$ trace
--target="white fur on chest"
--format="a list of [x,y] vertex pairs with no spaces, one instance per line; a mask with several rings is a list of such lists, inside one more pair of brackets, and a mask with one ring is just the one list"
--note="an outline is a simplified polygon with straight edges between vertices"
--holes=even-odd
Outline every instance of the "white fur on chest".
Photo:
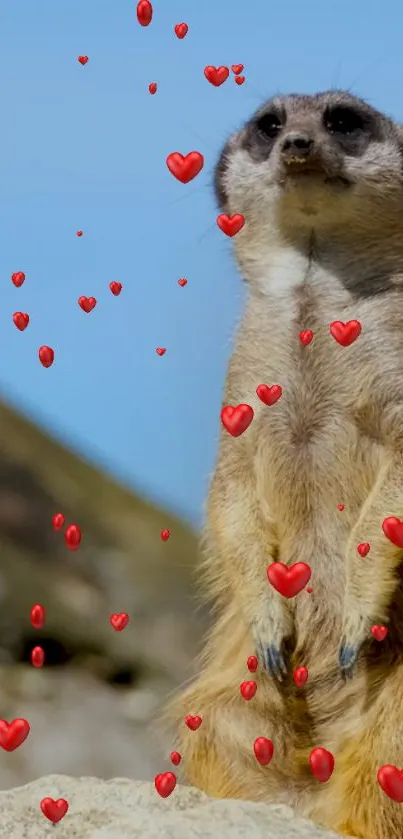
[[339,284],[331,273],[317,265],[311,263],[308,258],[292,247],[277,246],[272,248],[258,264],[258,279],[260,288],[263,293],[279,302],[284,301],[289,305],[292,300],[294,291],[306,283],[319,291],[325,292],[329,297],[334,295]]

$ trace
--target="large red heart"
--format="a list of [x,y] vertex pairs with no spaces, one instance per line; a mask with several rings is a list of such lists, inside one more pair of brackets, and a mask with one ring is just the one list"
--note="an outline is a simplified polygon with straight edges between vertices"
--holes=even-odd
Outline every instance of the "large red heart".
[[173,791],[176,785],[176,775],[170,771],[165,773],[161,773],[156,776],[154,780],[155,787],[160,796],[164,798],[168,797]]
[[323,783],[329,780],[333,772],[335,763],[334,757],[331,752],[321,747],[319,747],[312,750],[309,759],[309,761],[312,773],[319,782]]
[[352,320],[345,323],[338,321],[336,321],[330,324],[330,331],[332,335],[339,344],[343,346],[348,346],[356,340],[360,334],[362,329],[361,323],[356,320]]
[[381,788],[389,798],[398,803],[403,803],[403,770],[398,769],[395,765],[384,765],[378,770],[377,777],[378,783]]
[[194,731],[198,729],[202,723],[202,718],[199,716],[186,715],[185,719],[185,723],[190,730]]
[[0,745],[5,751],[10,752],[19,747],[26,739],[30,731],[30,726],[26,719],[21,718],[17,718],[9,723],[4,720],[0,720]]
[[235,437],[240,436],[248,428],[252,421],[254,416],[254,412],[252,407],[246,404],[241,404],[235,407],[229,406],[222,407],[221,416],[222,423],[228,432]]
[[400,548],[403,548],[403,521],[395,517],[389,517],[385,518],[382,524],[382,528],[385,535],[392,543]]
[[224,83],[227,79],[229,75],[229,68],[225,66],[221,66],[217,68],[210,65],[205,67],[204,74],[207,80],[212,84],[217,87]]
[[303,562],[298,562],[288,567],[280,562],[273,562],[267,569],[267,576],[270,583],[279,593],[288,598],[292,598],[302,591],[311,577],[311,569],[309,565]]
[[266,405],[270,406],[276,403],[280,398],[282,394],[282,389],[280,385],[276,385],[269,386],[265,384],[261,384],[256,388],[256,392],[260,400]]
[[78,298],[78,303],[84,312],[88,313],[92,311],[96,304],[96,298],[92,297],[91,297],[82,296]]
[[153,8],[150,0],[139,0],[137,7],[137,18],[140,25],[145,27],[149,25],[151,22],[153,14]]
[[274,750],[274,746],[271,740],[267,738],[263,737],[258,737],[254,742],[253,747],[254,753],[256,758],[260,764],[265,766],[269,764],[273,756]]
[[43,813],[53,824],[59,822],[66,814],[69,808],[68,802],[64,799],[55,800],[49,797],[41,799],[40,806]]
[[178,180],[185,184],[194,179],[202,169],[204,164],[204,159],[203,155],[196,151],[193,151],[184,156],[177,152],[172,153],[165,159],[169,170]]
[[227,235],[231,237],[235,236],[243,227],[245,223],[245,217],[241,214],[235,214],[231,216],[224,214],[220,214],[217,218],[217,224],[220,229]]

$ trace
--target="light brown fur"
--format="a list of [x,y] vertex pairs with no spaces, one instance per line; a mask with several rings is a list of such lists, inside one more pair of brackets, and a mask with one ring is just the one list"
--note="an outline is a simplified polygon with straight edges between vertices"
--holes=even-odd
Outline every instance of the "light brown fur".
[[[403,596],[400,582],[402,551],[387,540],[380,525],[386,516],[403,517],[403,256],[403,188],[400,129],[385,122],[385,140],[356,157],[347,155],[337,166],[355,178],[355,185],[345,192],[319,183],[282,182],[276,146],[269,160],[251,162],[240,132],[226,147],[225,210],[245,213],[246,225],[234,242],[240,267],[248,283],[247,302],[227,376],[224,405],[251,404],[256,414],[250,428],[236,439],[222,428],[218,460],[210,491],[205,536],[204,581],[217,613],[193,684],[176,699],[169,712],[179,723],[179,744],[186,780],[213,796],[282,802],[331,829],[362,839],[403,839],[403,805],[392,802],[377,784],[377,771],[384,763],[403,767]],[[288,565],[302,561],[312,566],[312,590],[287,601],[268,584],[265,568],[276,559]],[[272,644],[289,650],[287,677],[279,682],[260,665],[256,675],[246,669],[246,657]],[[327,141],[314,119],[321,105],[305,96],[299,101],[287,100],[292,128],[309,126],[320,149]],[[315,745],[333,752],[336,766],[331,779],[322,785],[312,777],[308,758]],[[354,319],[362,323],[362,334],[350,347],[340,347],[329,333],[329,323]],[[352,680],[340,675],[338,655],[342,641],[357,649],[358,661]],[[270,766],[260,767],[253,753],[253,741],[261,735],[272,739],[275,751]],[[264,406],[255,395],[260,383],[281,384],[284,394],[274,406]],[[362,293],[362,283],[385,274],[384,294]],[[241,698],[239,684],[248,678],[258,681],[257,695],[249,702]],[[374,623],[387,623],[390,633],[382,644],[372,640],[370,630]],[[302,690],[293,684],[292,670],[307,665],[310,679]],[[201,714],[204,723],[192,733],[183,725],[184,714]],[[314,341],[304,348],[297,337],[302,329],[313,329]],[[356,550],[360,542],[370,542],[371,552],[363,559]],[[328,170],[336,165],[329,155]]]

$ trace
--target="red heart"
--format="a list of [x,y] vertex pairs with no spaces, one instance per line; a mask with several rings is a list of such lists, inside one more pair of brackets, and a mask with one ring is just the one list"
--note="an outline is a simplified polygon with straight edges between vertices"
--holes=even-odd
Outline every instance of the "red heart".
[[20,331],[24,331],[28,325],[29,321],[29,316],[27,313],[17,312],[13,314],[13,321],[15,325]]
[[244,66],[243,64],[238,64],[236,65],[231,65],[231,68],[232,72],[236,75],[238,75],[243,72]]
[[345,505],[343,504],[339,504],[338,503],[337,508],[339,511],[343,511],[345,509]]
[[44,626],[45,620],[45,608],[39,604],[35,604],[31,609],[30,613],[30,617],[31,625],[36,629],[40,629]]
[[56,823],[60,821],[66,814],[69,808],[68,800],[62,799],[55,800],[49,797],[41,799],[40,806],[43,813],[51,822]]
[[52,518],[52,523],[54,530],[58,531],[62,529],[65,523],[65,518],[63,514],[59,513],[55,514]]
[[157,775],[154,780],[155,787],[158,793],[161,797],[166,798],[172,793],[175,788],[177,780],[175,774],[171,772],[165,772]]
[[186,286],[187,284],[187,279],[183,278],[182,278],[178,280],[178,284],[182,287]]
[[183,39],[186,35],[188,31],[188,25],[185,23],[179,23],[181,24],[176,24],[174,28],[175,34],[177,35],[178,39]]
[[78,61],[81,65],[85,65],[88,61],[88,56],[80,56],[78,57]]
[[83,235],[83,231],[82,230],[78,230],[76,233],[77,236],[80,237]]
[[161,538],[163,541],[167,541],[169,539],[170,535],[170,531],[166,529],[165,529],[161,531]]
[[256,758],[261,765],[268,765],[273,757],[274,750],[274,746],[271,740],[264,737],[258,737],[254,742],[253,747],[254,753]]
[[175,765],[179,765],[182,759],[180,753],[176,751],[172,751],[170,755],[171,762]]
[[45,659],[45,654],[43,648],[39,646],[37,646],[32,649],[31,654],[31,662],[34,667],[39,668],[43,666]]
[[213,66],[209,65],[204,68],[204,74],[207,80],[212,84],[217,87],[224,83],[227,79],[229,75],[229,68],[225,66],[221,66],[217,68]]
[[395,517],[389,517],[385,518],[382,524],[382,528],[385,535],[392,543],[400,548],[403,548],[403,521]]
[[122,284],[119,282],[115,281],[111,281],[109,285],[111,291],[114,296],[118,296],[121,292],[122,288]]
[[153,83],[150,83],[148,88],[150,93],[150,94],[154,95],[157,91],[157,83],[155,82],[151,82]]
[[282,389],[280,385],[275,385],[269,386],[265,384],[261,384],[256,388],[256,392],[260,400],[266,405],[270,406],[276,403],[280,398],[282,394]]
[[247,666],[249,671],[252,672],[256,672],[256,671],[258,667],[258,661],[257,656],[253,655],[248,657],[247,662]]
[[70,524],[67,528],[65,532],[64,537],[67,547],[71,550],[77,550],[81,542],[82,535],[81,530],[79,526],[75,524]]
[[371,627],[371,633],[374,638],[378,641],[383,641],[386,637],[388,633],[388,628],[384,626],[376,625],[375,625]]
[[247,701],[251,700],[255,696],[257,688],[257,682],[253,680],[245,681],[241,683],[240,687],[240,691],[243,698]]
[[202,718],[199,716],[186,715],[185,719],[185,723],[190,730],[194,731],[198,729],[202,723]]
[[345,323],[338,321],[332,322],[330,325],[330,331],[332,335],[339,344],[343,346],[349,346],[357,339],[361,332],[362,328],[361,323],[356,320],[352,320]]
[[301,343],[305,346],[309,345],[314,337],[314,333],[310,330],[304,330],[300,332],[299,336]]
[[304,665],[295,669],[293,673],[293,680],[297,687],[303,687],[306,683],[308,679],[308,669]]
[[20,271],[12,274],[11,279],[15,287],[21,287],[25,280],[25,273]]
[[319,747],[312,750],[309,759],[309,761],[312,773],[317,780],[322,783],[326,782],[332,775],[334,768],[335,761],[331,752],[321,747]]
[[246,404],[241,404],[235,407],[229,406],[223,407],[221,411],[221,420],[223,425],[230,434],[235,437],[239,436],[244,433],[251,423],[254,416],[254,412],[252,407]]
[[235,83],[240,86],[241,85],[243,84],[245,80],[245,76],[241,75],[237,75],[236,77],[235,75]]
[[38,353],[41,364],[46,368],[52,366],[54,359],[54,353],[53,349],[47,346],[43,346],[39,349]]
[[126,613],[117,613],[110,616],[110,622],[113,628],[117,631],[122,631],[127,625],[129,621],[129,615]]
[[370,549],[370,544],[368,543],[362,543],[357,546],[357,550],[360,556],[364,557],[369,553]]
[[388,797],[398,803],[403,803],[403,770],[399,770],[395,765],[384,765],[378,770],[377,775],[378,784]]
[[159,356],[163,356],[166,352],[166,348],[158,347],[157,349],[156,347],[156,352]]
[[153,14],[153,8],[151,2],[148,0],[140,0],[137,5],[137,18],[140,25],[144,27],[148,26],[151,22]]
[[267,576],[270,583],[279,593],[288,598],[292,598],[302,591],[307,584],[311,577],[311,570],[310,566],[303,562],[298,562],[288,567],[280,562],[273,562],[267,569]]
[[19,747],[26,739],[30,731],[30,726],[26,719],[21,718],[17,718],[9,723],[4,720],[0,720],[0,745],[5,751],[10,752]]
[[245,223],[245,217],[241,214],[235,214],[231,216],[224,214],[220,214],[216,219],[218,227],[227,235],[231,237],[235,236],[243,227]]
[[93,297],[88,298],[84,296],[82,296],[78,298],[78,303],[84,312],[88,313],[92,311],[96,304],[96,299]]
[[192,151],[185,156],[177,152],[170,154],[166,159],[167,166],[172,175],[184,184],[188,183],[196,177],[203,167],[204,163],[203,155],[196,151]]

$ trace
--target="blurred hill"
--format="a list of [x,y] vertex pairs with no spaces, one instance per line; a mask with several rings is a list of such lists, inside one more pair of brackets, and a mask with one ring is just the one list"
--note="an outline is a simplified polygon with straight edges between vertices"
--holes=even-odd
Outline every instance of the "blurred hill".
[[[126,776],[147,780],[165,769],[163,760],[175,745],[153,737],[153,721],[163,698],[191,674],[191,666],[207,621],[197,608],[192,578],[197,551],[197,537],[183,524],[125,489],[59,444],[5,404],[0,402],[0,719],[27,718],[32,730],[25,743],[13,753],[0,752],[0,787],[7,788],[49,773],[110,777]],[[52,516],[63,512],[67,524],[79,524],[83,539],[77,552],[68,550],[62,532],[53,531]],[[46,622],[42,631],[31,628],[30,609],[37,602],[46,608]],[[128,612],[131,621],[122,632],[116,632],[109,623],[111,613]],[[38,644],[46,651],[46,666],[36,670],[30,663],[31,649]],[[169,540],[163,543],[160,535],[163,528],[172,531]]]

